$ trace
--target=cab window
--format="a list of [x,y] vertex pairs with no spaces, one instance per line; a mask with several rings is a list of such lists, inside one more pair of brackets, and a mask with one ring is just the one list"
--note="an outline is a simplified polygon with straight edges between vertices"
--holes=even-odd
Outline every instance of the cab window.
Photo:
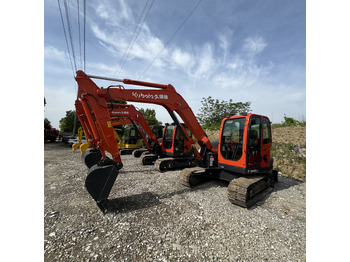
[[236,161],[240,159],[242,155],[243,143],[243,139],[244,129],[246,118],[239,118],[235,119],[229,119],[225,121],[221,137],[221,143],[220,150],[221,154],[225,159],[232,160]]
[[264,117],[263,120],[263,127],[262,125],[263,131],[263,144],[271,143],[272,141],[271,135],[271,131],[270,122],[268,118]]
[[163,143],[163,147],[166,149],[170,149],[172,146],[173,133],[174,131],[175,126],[173,125],[170,125],[166,126],[164,137]]

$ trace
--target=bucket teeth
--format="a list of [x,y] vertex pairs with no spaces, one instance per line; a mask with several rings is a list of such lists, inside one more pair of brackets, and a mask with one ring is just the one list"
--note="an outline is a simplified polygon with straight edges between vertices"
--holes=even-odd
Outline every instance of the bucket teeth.
[[96,165],[91,167],[87,175],[85,182],[85,186],[87,190],[91,196],[96,202],[98,206],[104,214],[107,209],[108,197],[111,190],[118,175],[118,169],[115,164],[110,164],[102,166]]

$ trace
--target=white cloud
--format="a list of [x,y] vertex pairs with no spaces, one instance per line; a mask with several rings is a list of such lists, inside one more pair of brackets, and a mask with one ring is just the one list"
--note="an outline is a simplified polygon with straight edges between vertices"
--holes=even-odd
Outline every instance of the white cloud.
[[[133,37],[132,30],[128,31],[125,31],[122,33],[113,27],[104,27],[103,29],[95,23],[92,23],[91,28],[94,34],[99,40],[101,45],[112,55],[121,60],[127,53],[127,61],[134,59],[140,59],[145,61],[143,62],[151,62],[155,57],[164,47],[164,46],[161,40],[153,35],[146,25],[143,25],[139,33],[136,42]],[[167,50],[166,49],[162,51],[162,55],[167,54]],[[158,61],[154,65],[164,65]]]
[[230,46],[230,40],[228,39],[232,39],[232,30],[228,29],[227,29],[218,35],[218,37],[219,45],[223,52],[223,62],[224,64],[229,53]]
[[152,61],[155,57],[164,47],[162,41],[158,38],[150,34],[148,31],[145,31],[140,34],[136,44],[136,41],[133,47],[130,51],[130,55],[137,58],[143,59],[148,61]]
[[130,22],[133,21],[132,13],[130,9],[124,0],[120,0],[114,1],[105,0],[99,2],[98,5],[95,10],[97,15],[101,18],[105,20],[106,24],[113,26],[118,26],[122,23],[126,21]]
[[68,58],[69,59],[65,52],[58,49],[52,46],[45,46],[44,49],[44,58],[46,59],[53,60],[61,62],[65,62]]
[[267,44],[263,38],[261,37],[249,37],[251,38],[246,38],[244,41],[243,49],[247,51],[252,56],[253,56],[263,51]]
[[[186,46],[174,45],[164,48],[165,43],[145,23],[140,30],[138,37],[130,52],[127,60],[120,75],[124,77],[129,74],[134,77],[143,72],[152,60],[163,50],[161,54],[147,72],[146,79],[139,78],[145,81],[175,84],[178,92],[185,96],[191,97],[195,89],[196,96],[206,97],[210,95],[219,99],[232,98],[237,101],[251,101],[255,109],[261,113],[269,114],[275,110],[275,105],[271,102],[267,107],[264,103],[269,100],[280,101],[277,105],[288,113],[304,103],[305,93],[296,91],[293,87],[284,92],[289,95],[285,96],[283,92],[275,92],[273,88],[265,87],[276,64],[270,62],[257,63],[256,56],[264,51],[268,44],[262,36],[252,36],[245,39],[241,47],[233,50],[231,41],[233,30],[223,30],[210,41],[200,42],[196,45]],[[106,5],[98,11],[104,23],[92,26],[93,32],[100,42],[118,61],[126,51],[134,30],[134,22],[129,9],[124,1],[118,1],[119,6],[125,4],[119,15],[124,21],[115,19],[112,28],[109,20],[111,15],[115,10],[106,10]],[[114,74],[110,67],[104,64],[95,64],[95,70],[100,71],[102,75]],[[200,103],[189,101],[194,112]],[[172,80],[171,75],[181,76],[176,81]],[[128,73],[129,67],[133,70]],[[152,105],[144,105],[148,107]]]
[[108,19],[110,16],[109,11],[108,13],[108,8],[106,8],[106,7],[103,3],[99,3],[99,4],[96,9],[96,13],[102,18]]
[[195,62],[195,59],[193,55],[188,52],[184,51],[179,48],[175,48],[171,55],[171,59],[174,63],[175,61],[175,66],[179,66],[180,68],[186,72],[189,72],[193,66]]
[[194,76],[205,79],[209,77],[216,69],[216,65],[215,60],[213,54],[213,48],[211,44],[207,43],[202,47],[202,49],[199,55],[198,66],[194,73]]

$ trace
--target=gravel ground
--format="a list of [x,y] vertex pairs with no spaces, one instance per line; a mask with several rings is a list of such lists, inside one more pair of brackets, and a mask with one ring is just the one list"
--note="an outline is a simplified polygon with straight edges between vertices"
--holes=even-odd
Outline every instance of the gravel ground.
[[109,197],[111,207],[106,216],[102,214],[84,187],[87,167],[82,163],[79,152],[73,153],[70,147],[60,143],[45,143],[44,182],[45,198],[44,215],[44,253],[45,261],[306,261],[306,206],[305,199],[306,184],[279,175],[279,182],[266,198],[250,209],[245,209],[231,204],[226,197],[227,182],[220,181],[211,181],[191,189],[185,188],[178,183],[179,170],[163,173],[155,171],[153,166],[142,166],[139,161],[131,156],[122,156],[124,166],[119,175]]

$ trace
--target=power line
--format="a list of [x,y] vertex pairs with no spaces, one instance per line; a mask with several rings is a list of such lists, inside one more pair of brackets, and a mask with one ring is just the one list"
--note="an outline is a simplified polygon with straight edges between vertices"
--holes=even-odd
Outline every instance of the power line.
[[86,69],[85,64],[86,66],[86,51],[85,47],[86,41],[86,0],[84,0],[84,73]]
[[77,71],[76,61],[75,56],[73,40],[71,26],[70,20],[69,16],[70,17],[67,1],[65,0],[64,3],[66,14],[67,24],[69,35],[71,46],[73,59],[75,71]]
[[175,36],[186,22],[194,12],[202,1],[203,0],[199,0],[197,4],[196,5],[185,19],[173,34],[167,42],[166,44],[155,57],[152,61],[147,67],[145,71],[142,73],[141,77],[146,73],[151,66],[159,56],[162,52],[169,44],[173,39]]
[[80,27],[80,15],[79,0],[77,0],[77,4],[78,16],[78,27],[79,43],[79,49],[80,59],[81,69],[82,67],[82,60],[81,45],[81,37],[80,30],[81,32]]
[[[73,79],[75,75],[75,74],[73,66],[72,59],[68,42],[65,26],[64,22],[61,8],[59,0],[57,0],[60,13],[61,20],[63,28],[66,44],[68,52],[72,70],[73,74]],[[71,27],[69,17],[69,12],[67,2],[65,1],[64,3],[65,7],[67,23],[67,25],[69,32],[71,46],[73,54],[74,63],[75,67],[75,71],[77,70],[76,68],[76,64],[74,52],[73,40],[71,32]],[[75,135],[76,123],[76,113],[74,116],[74,122],[72,134]]]
[[65,31],[65,26],[64,22],[61,8],[59,0],[57,0],[60,13],[61,20],[63,28],[66,44],[69,57],[72,70],[73,74],[73,78],[74,76],[74,71],[73,64],[71,56],[68,42],[67,38],[66,29]]
[[[129,55],[129,54],[133,47],[145,21],[153,5],[154,1],[155,0],[152,0],[152,3],[151,3],[145,16],[141,25],[139,25],[142,17],[145,11],[148,4],[149,0],[148,0],[145,5],[143,10],[135,27],[133,35],[130,42],[129,43],[127,50],[124,54],[124,56],[118,71],[117,73],[117,77],[118,77],[120,72],[126,61]],[[137,33],[135,39],[134,36],[137,29]]]

